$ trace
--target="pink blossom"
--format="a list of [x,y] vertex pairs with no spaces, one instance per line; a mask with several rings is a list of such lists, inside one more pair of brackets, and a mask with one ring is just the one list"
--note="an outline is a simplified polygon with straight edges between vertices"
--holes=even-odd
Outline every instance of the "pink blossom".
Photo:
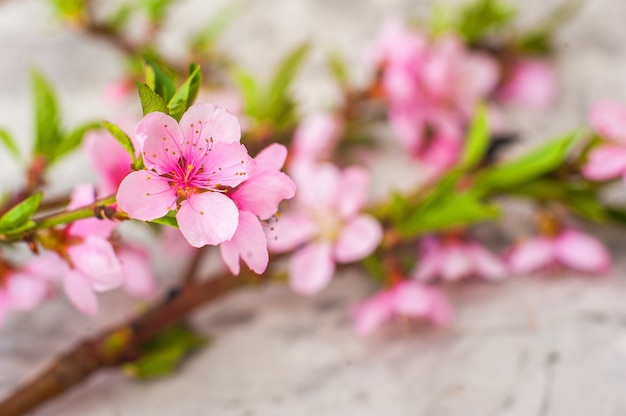
[[338,139],[342,133],[343,127],[339,119],[330,114],[324,113],[317,113],[308,116],[302,120],[294,134],[292,147],[294,163],[306,163],[319,162],[328,160]]
[[396,317],[402,317],[427,320],[438,326],[445,326],[450,322],[452,313],[446,300],[440,290],[414,281],[403,281],[390,289],[382,291],[357,305],[352,312],[356,331],[361,335],[367,335],[377,330],[380,326]]
[[155,276],[152,269],[147,251],[143,247],[125,244],[117,250],[116,254],[121,266],[124,276],[123,287],[126,292],[134,296],[142,298],[151,298],[155,296],[158,290]]
[[594,238],[577,230],[565,229],[554,237],[534,237],[523,241],[514,246],[508,257],[508,262],[512,271],[519,274],[530,273],[556,265],[560,265],[576,271],[593,274],[605,274],[612,268],[611,256],[601,242]]
[[539,59],[523,59],[513,64],[503,84],[498,92],[498,98],[504,102],[538,108],[544,108],[553,103],[556,95],[556,75],[553,67],[547,60]]
[[4,316],[8,313],[14,311],[24,311],[33,309],[46,299],[52,289],[52,282],[45,277],[39,274],[28,263],[24,266],[17,269],[13,269],[4,264],[0,264],[0,326],[4,320]]
[[112,104],[119,104],[131,94],[135,88],[134,84],[132,80],[126,79],[119,79],[108,84],[105,90],[104,94],[107,101]]
[[600,102],[592,108],[590,116],[592,127],[606,141],[593,149],[590,153],[587,163],[583,166],[582,171],[583,175],[592,180],[602,181],[612,179],[619,176],[626,177],[626,106],[613,102]]
[[493,281],[501,280],[507,277],[508,269],[503,261],[480,244],[472,241],[468,242],[455,238],[443,238],[430,237],[422,240],[420,249],[419,262],[413,273],[413,277],[420,281],[429,281],[439,278],[448,281],[456,281],[473,276],[480,277]]
[[244,146],[240,144],[240,128],[236,118],[226,110],[211,104],[198,104],[190,107],[181,118],[180,125],[170,116],[157,112],[147,114],[137,126],[136,135],[141,148],[146,169],[130,173],[121,183],[117,196],[119,206],[133,218],[149,221],[162,217],[172,210],[177,210],[176,217],[181,232],[192,246],[217,245],[232,238],[237,228],[239,217],[237,206],[225,193],[242,183],[254,169],[255,163]]
[[301,164],[294,166],[293,177],[298,188],[293,211],[282,214],[268,230],[268,247],[275,252],[284,252],[296,249],[289,262],[290,285],[295,291],[305,294],[313,294],[324,288],[332,278],[337,263],[349,263],[360,260],[373,252],[382,239],[382,227],[372,216],[359,213],[365,202],[369,177],[364,169],[356,167],[347,168],[342,172],[336,166],[329,164],[312,165]]
[[296,187],[293,181],[284,173],[280,171],[287,157],[287,150],[283,145],[273,144],[262,151],[255,157],[256,167],[247,180],[235,188],[230,194],[240,211],[237,229],[231,240],[223,242],[220,246],[222,258],[230,270],[235,275],[239,273],[239,261],[240,257],[255,273],[260,274],[264,272],[269,260],[266,237],[262,224],[277,212],[279,203],[283,200],[294,198]]

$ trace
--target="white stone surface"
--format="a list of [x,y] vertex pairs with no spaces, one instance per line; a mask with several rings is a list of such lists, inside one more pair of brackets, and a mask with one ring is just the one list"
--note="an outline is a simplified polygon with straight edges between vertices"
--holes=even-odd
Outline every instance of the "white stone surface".
[[[199,312],[193,320],[202,332],[216,336],[213,346],[192,357],[176,377],[144,383],[131,382],[115,371],[102,372],[58,401],[42,408],[36,415],[68,416],[89,415],[290,415],[553,416],[626,415],[626,324],[625,235],[617,231],[604,232],[617,259],[615,271],[609,278],[551,277],[517,278],[499,285],[470,283],[448,288],[458,318],[449,330],[395,328],[364,340],[353,335],[348,316],[349,306],[372,290],[356,273],[347,272],[325,292],[313,298],[301,298],[280,287],[239,293]],[[58,88],[68,123],[114,114],[112,108],[102,103],[101,93],[107,83],[121,75],[120,56],[105,43],[86,39],[56,25],[49,16],[43,0],[0,1],[0,124],[22,139],[21,147],[27,150],[32,132],[27,70],[38,66]],[[335,95],[323,71],[323,48],[333,46],[355,63],[385,16],[426,10],[428,2],[392,1],[308,1],[242,0],[241,16],[226,33],[222,44],[246,66],[265,76],[284,50],[309,37],[318,46],[298,84],[297,92],[310,110],[330,103]],[[588,0],[577,18],[562,31],[558,39],[562,94],[557,106],[548,114],[511,114],[511,119],[529,146],[583,123],[589,104],[602,97],[626,100],[626,2],[615,0]],[[0,332],[0,396],[43,366],[51,354],[61,352],[80,338],[131,313],[130,303],[118,294],[103,296],[103,314],[94,320],[77,315],[61,297],[32,314],[15,317]],[[175,57],[179,42],[218,8],[215,2],[181,1],[162,44]],[[55,172],[54,185],[67,190],[77,178],[84,179],[86,167],[78,158],[69,168]],[[517,3],[527,21],[541,15],[558,1],[531,0]],[[20,182],[15,167],[0,153],[1,188],[6,190]]]

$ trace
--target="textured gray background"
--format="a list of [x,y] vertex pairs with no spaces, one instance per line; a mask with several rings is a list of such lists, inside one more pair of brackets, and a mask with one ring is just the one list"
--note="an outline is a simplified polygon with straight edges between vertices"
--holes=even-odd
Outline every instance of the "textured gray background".
[[[279,287],[239,293],[201,311],[193,318],[201,331],[215,335],[214,345],[192,358],[177,376],[140,385],[114,372],[100,373],[65,397],[43,408],[37,415],[422,415],[470,415],[551,416],[626,415],[626,295],[624,234],[606,229],[602,234],[610,244],[617,264],[611,277],[601,279],[570,276],[550,277],[520,277],[499,285],[470,283],[449,289],[457,318],[449,330],[386,331],[364,340],[352,334],[347,308],[372,290],[366,281],[348,272],[335,281],[327,291],[313,298],[301,298]],[[95,117],[110,117],[114,109],[101,101],[106,84],[121,75],[120,55],[105,43],[83,38],[53,22],[43,0],[0,1],[0,124],[22,139],[21,148],[28,149],[32,117],[27,70],[39,67],[58,88],[67,122],[72,124]],[[323,68],[323,49],[334,47],[356,64],[386,16],[428,11],[428,2],[393,0],[308,1],[244,0],[241,15],[225,34],[222,45],[244,65],[266,76],[279,56],[290,47],[308,38],[318,45],[295,89],[308,110],[331,104],[335,94]],[[508,115],[510,123],[523,133],[525,147],[582,124],[590,104],[599,97],[626,100],[626,2],[619,0],[589,0],[578,16],[558,36],[561,99],[549,113],[518,111]],[[130,303],[118,294],[103,295],[103,312],[96,320],[77,315],[61,296],[33,314],[15,317],[0,332],[0,394],[4,394],[44,365],[49,356],[70,346],[76,339],[131,313]],[[172,56],[181,56],[178,44],[225,2],[195,1],[180,1],[162,43]],[[69,189],[77,180],[91,177],[85,162],[76,157],[68,166],[54,171],[53,184],[56,189]],[[9,189],[20,184],[16,166],[0,153],[1,189]],[[540,16],[557,1],[518,1],[526,23]],[[505,229],[516,230],[526,219],[527,210],[513,205]],[[353,76],[362,80],[367,75],[355,67]],[[171,264],[161,271],[164,276],[177,267]],[[379,175],[377,183],[395,182]],[[137,114],[136,103],[127,109]]]

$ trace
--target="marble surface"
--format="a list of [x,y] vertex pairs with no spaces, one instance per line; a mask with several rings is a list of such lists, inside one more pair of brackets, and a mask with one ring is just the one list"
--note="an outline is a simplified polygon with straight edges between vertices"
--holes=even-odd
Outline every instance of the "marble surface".
[[[41,408],[35,415],[272,415],[294,415],[551,416],[626,415],[626,290],[625,234],[612,229],[602,232],[615,256],[615,271],[607,278],[557,277],[517,277],[497,286],[472,282],[448,289],[457,317],[451,329],[391,328],[365,340],[354,335],[347,312],[350,306],[374,289],[355,272],[345,271],[323,294],[310,298],[298,297],[280,286],[236,293],[194,315],[196,328],[214,337],[213,345],[191,358],[177,376],[139,384],[113,371],[102,372],[61,399]],[[27,70],[40,67],[58,89],[68,124],[96,117],[108,117],[114,110],[101,100],[105,85],[120,76],[121,57],[105,43],[82,38],[54,23],[43,0],[0,1],[0,124],[22,139],[20,146],[27,150],[32,132]],[[225,35],[222,44],[244,65],[266,76],[279,56],[290,47],[307,38],[318,45],[295,88],[308,110],[331,104],[335,94],[323,68],[324,48],[333,47],[356,63],[386,16],[427,11],[429,2],[394,0],[307,1],[241,0],[241,15]],[[550,114],[514,111],[506,116],[525,138],[520,150],[581,124],[591,103],[600,97],[626,101],[626,2],[614,0],[587,0],[580,14],[558,35],[562,95]],[[61,296],[34,313],[14,317],[0,332],[0,396],[45,365],[49,355],[63,351],[78,339],[130,314],[133,306],[118,293],[103,296],[103,313],[95,319],[78,316]],[[180,1],[161,43],[175,58],[178,44],[225,2],[192,1]],[[68,167],[55,170],[52,181],[56,189],[70,189],[76,176],[89,177],[83,161],[76,157]],[[532,21],[558,1],[532,0],[518,3],[525,21]],[[19,183],[16,166],[0,153],[1,186],[4,190]],[[515,230],[526,213],[513,207],[505,228]],[[366,77],[355,65],[355,78]]]

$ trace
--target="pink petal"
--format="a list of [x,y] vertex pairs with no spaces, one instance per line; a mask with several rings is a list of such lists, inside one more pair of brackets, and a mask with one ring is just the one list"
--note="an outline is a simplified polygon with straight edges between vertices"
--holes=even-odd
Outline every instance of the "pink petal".
[[392,317],[392,306],[393,298],[389,291],[380,292],[376,295],[356,305],[352,312],[352,319],[353,317],[356,332],[361,335],[369,335],[378,329],[381,325]]
[[[116,222],[104,219],[92,218],[75,221],[69,226],[68,230],[69,234],[76,236],[85,236],[93,234],[106,238],[109,237],[117,225]],[[73,189],[70,202],[67,208],[71,210],[81,208],[93,203],[95,200],[95,190],[92,185],[80,184]]]
[[582,169],[584,176],[590,179],[600,181],[611,179],[617,177],[626,173],[626,147],[622,146],[607,144],[593,149],[589,155],[589,159],[586,164]]
[[596,239],[590,236],[574,230],[565,230],[559,235],[555,241],[555,256],[562,264],[573,269],[596,274],[603,274],[609,271],[612,263],[610,255],[602,243]]
[[339,237],[334,246],[334,256],[338,263],[348,263],[363,259],[374,251],[380,243],[382,239],[382,226],[373,217],[366,215],[362,215],[355,218],[345,225],[341,231]]
[[422,240],[419,260],[418,264],[412,276],[415,279],[419,281],[425,282],[433,280],[440,274],[441,265],[443,264],[444,258],[442,254],[441,243],[436,238],[427,238]]
[[508,271],[504,262],[498,257],[479,244],[475,243],[472,243],[467,247],[467,251],[474,264],[475,272],[478,276],[483,277],[489,280],[501,280],[508,277]]
[[255,215],[246,211],[239,211],[239,223],[234,236],[230,241],[226,241],[220,245],[220,250],[224,261],[234,275],[239,274],[239,257],[243,260],[254,273],[261,274],[265,271],[269,260],[266,237],[263,228]]
[[339,120],[335,117],[327,113],[318,113],[306,117],[300,124],[294,134],[293,141],[293,147],[296,158],[306,158],[310,160],[315,160],[323,157],[330,149],[341,133],[341,126]]
[[89,315],[95,315],[98,311],[98,300],[90,284],[84,276],[80,272],[73,270],[69,270],[64,279],[64,287],[66,294],[71,302],[83,313]]
[[183,137],[177,122],[171,116],[158,112],[152,112],[145,116],[137,126],[136,131],[137,140],[141,146],[144,163],[147,169],[154,169],[157,173],[161,174],[169,172],[175,169],[179,157],[182,156],[182,147]]
[[336,191],[337,195],[335,196],[339,210],[339,214],[345,218],[350,218],[357,214],[366,202],[369,180],[369,174],[365,169],[358,167],[349,167],[344,170],[341,175],[339,184]]
[[152,270],[149,257],[146,251],[137,247],[125,246],[118,251],[117,256],[121,265],[124,277],[123,286],[124,290],[131,295],[143,298],[151,298],[155,296],[157,292],[157,286],[156,279]]
[[341,175],[340,171],[336,166],[329,163],[317,164],[301,163],[291,167],[291,176],[295,182],[297,187],[297,199],[303,206],[312,207],[319,210],[324,209],[334,209],[336,202],[337,190]]
[[239,213],[235,204],[230,198],[217,192],[204,192],[206,193],[194,194],[189,199],[182,202],[179,210],[176,216],[180,230],[191,246],[200,247],[207,245],[217,245],[232,238],[237,228]]
[[18,273],[9,275],[5,285],[6,292],[11,302],[11,306],[17,309],[26,310],[32,309],[44,300],[48,294],[51,288],[49,282],[39,278],[18,272]]
[[94,290],[99,291],[105,291],[120,287],[123,283],[124,277],[121,265],[110,243],[106,240],[97,236],[91,235],[86,237],[82,243],[74,246],[70,246],[67,250],[70,258],[75,269],[79,271],[91,284]]
[[335,271],[335,264],[332,259],[332,249],[330,244],[324,243],[312,243],[293,253],[289,266],[289,282],[291,287],[295,292],[309,295],[317,293],[327,286],[331,279]]
[[428,289],[430,301],[428,316],[432,323],[438,326],[447,326],[452,319],[452,310],[447,300],[441,291],[436,288],[429,287]]
[[117,201],[121,209],[128,213],[130,217],[142,220],[149,221],[166,215],[170,209],[174,209],[177,198],[176,191],[169,185],[168,180],[152,172],[144,170],[140,170],[130,174],[121,182],[117,195]]
[[319,233],[319,228],[309,217],[303,214],[294,213],[292,214],[284,214],[274,219],[269,219],[269,224],[265,231],[267,236],[268,243],[268,247],[272,252],[279,253],[289,251],[309,240]]
[[115,193],[124,177],[131,172],[131,157],[128,153],[110,134],[101,132],[90,132],[86,136],[83,142],[88,158],[92,166],[96,169],[101,181],[99,188],[100,192],[105,195],[109,195]]
[[456,69],[458,79],[456,89],[458,104],[467,115],[471,114],[477,102],[487,97],[490,92],[494,90],[499,80],[499,71],[497,62],[486,54],[474,52],[465,54],[461,67]]
[[237,118],[227,110],[214,104],[208,103],[192,105],[183,115],[180,122],[180,127],[183,133],[185,140],[184,145],[186,153],[190,151],[190,146],[196,145],[199,146],[208,143],[212,140],[213,143],[240,143],[241,129]]
[[617,102],[606,101],[597,103],[594,105],[590,113],[590,119],[592,126],[602,137],[622,144],[626,144],[626,106]]
[[504,101],[528,106],[538,108],[544,108],[551,104],[554,100],[556,93],[556,75],[553,66],[545,60],[537,59],[526,59],[516,63],[513,67],[512,71],[498,95]]
[[273,143],[265,148],[254,158],[256,162],[256,168],[252,175],[256,175],[268,171],[278,171],[282,169],[287,157],[287,148],[283,145],[277,143]]
[[464,246],[459,243],[448,243],[443,246],[441,254],[443,258],[440,268],[442,279],[450,281],[456,281],[473,274],[472,260],[465,246]]
[[416,282],[401,282],[395,289],[393,306],[394,310],[397,314],[414,317],[421,317],[426,315],[430,306],[430,294],[423,285]]
[[206,156],[202,157],[203,170],[210,178],[209,183],[212,185],[218,185],[231,187],[235,187],[245,181],[251,175],[255,168],[256,162],[249,156],[246,147],[238,143],[223,143],[219,142],[214,144],[210,150],[206,152]]
[[296,186],[289,176],[279,171],[267,171],[259,176],[255,176],[247,180],[237,187],[229,196],[236,201],[240,209],[249,211],[263,219],[267,219],[274,215],[278,210],[279,203],[284,200],[293,198],[296,192]]
[[548,266],[555,260],[555,251],[553,242],[545,238],[532,238],[519,243],[512,249],[508,259],[509,265],[512,272],[520,274],[533,272]]

